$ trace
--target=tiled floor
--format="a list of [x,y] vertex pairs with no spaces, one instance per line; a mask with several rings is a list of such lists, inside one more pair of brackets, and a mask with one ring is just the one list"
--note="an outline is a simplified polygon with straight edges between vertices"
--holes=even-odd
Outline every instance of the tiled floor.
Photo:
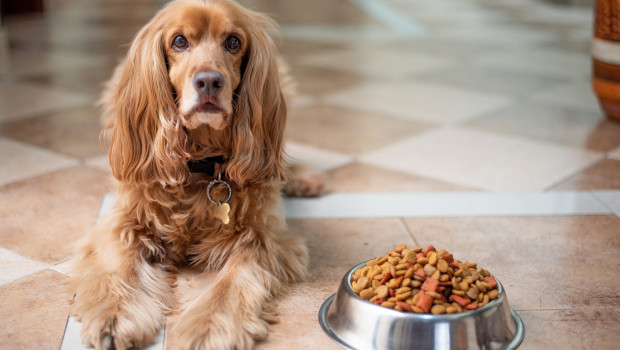
[[[280,321],[258,349],[338,349],[318,326],[317,311],[324,300],[335,291],[344,272],[358,261],[384,253],[400,243],[441,246],[492,271],[504,283],[511,304],[526,324],[522,349],[614,349],[620,341],[620,124],[605,120],[590,89],[589,41],[592,30],[592,6],[561,6],[540,0],[502,1],[478,0],[301,0],[289,1],[243,0],[244,5],[273,14],[283,30],[282,50],[298,83],[298,94],[287,131],[289,155],[329,174],[326,197],[310,200],[288,200],[289,229],[307,239],[311,255],[311,278],[284,295],[279,305]],[[46,2],[50,10],[43,15],[9,16],[0,34],[0,297],[0,349],[57,349],[76,349],[74,323],[65,331],[70,293],[65,287],[72,244],[95,223],[104,198],[115,190],[106,167],[105,149],[98,140],[99,122],[95,103],[101,87],[136,30],[160,7],[163,1],[63,0]],[[175,349],[173,338],[167,337],[152,348]]]

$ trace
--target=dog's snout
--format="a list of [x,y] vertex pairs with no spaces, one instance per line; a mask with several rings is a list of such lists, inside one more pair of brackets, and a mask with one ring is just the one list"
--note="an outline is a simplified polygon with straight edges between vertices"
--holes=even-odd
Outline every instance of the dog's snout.
[[195,75],[193,80],[193,84],[196,90],[205,95],[210,96],[216,95],[219,91],[225,84],[225,80],[223,76],[219,72],[213,71],[207,71],[205,72],[200,72]]

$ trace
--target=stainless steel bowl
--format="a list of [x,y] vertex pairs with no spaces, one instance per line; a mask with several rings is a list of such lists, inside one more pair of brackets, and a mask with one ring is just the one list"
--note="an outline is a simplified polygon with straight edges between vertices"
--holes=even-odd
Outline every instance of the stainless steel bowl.
[[355,295],[350,283],[353,272],[358,268],[364,266],[367,262],[362,262],[346,273],[336,294],[331,296],[324,302],[319,311],[319,322],[328,336],[345,348],[361,350],[371,349],[375,350],[434,349],[515,349],[521,342],[524,335],[524,328],[521,319],[509,306],[505,291],[498,280],[499,298],[476,310],[453,314],[438,315],[405,313],[373,304]]

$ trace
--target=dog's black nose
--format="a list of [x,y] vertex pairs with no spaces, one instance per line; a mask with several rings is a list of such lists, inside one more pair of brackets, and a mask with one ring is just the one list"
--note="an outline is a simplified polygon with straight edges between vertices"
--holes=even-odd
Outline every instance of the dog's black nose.
[[200,72],[195,75],[193,80],[193,84],[196,90],[205,95],[210,96],[216,95],[219,91],[225,84],[225,80],[223,76],[218,72],[214,71],[207,71],[205,72]]

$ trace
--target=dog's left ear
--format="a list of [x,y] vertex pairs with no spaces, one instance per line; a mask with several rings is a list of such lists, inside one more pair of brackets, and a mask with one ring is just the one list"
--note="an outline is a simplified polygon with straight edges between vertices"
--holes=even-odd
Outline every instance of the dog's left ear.
[[277,35],[277,28],[274,22],[266,16],[256,13],[251,13],[251,19],[248,24],[248,31],[249,41],[242,69],[242,79],[239,87],[235,114],[232,131],[233,142],[232,149],[232,156],[227,166],[226,173],[230,179],[240,185],[255,183],[263,183],[273,181],[284,181],[286,174],[286,169],[283,157],[283,138],[287,115],[287,110],[285,100],[283,96],[278,68],[278,58],[276,44],[274,40]]

